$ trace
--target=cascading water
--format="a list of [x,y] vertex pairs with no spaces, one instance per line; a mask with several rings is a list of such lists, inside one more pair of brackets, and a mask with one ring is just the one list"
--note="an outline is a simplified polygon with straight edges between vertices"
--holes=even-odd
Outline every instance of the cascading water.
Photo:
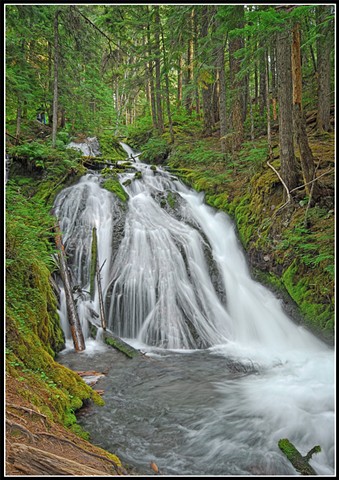
[[[85,352],[74,356],[69,348],[59,359],[72,367],[82,361],[110,370],[103,382],[106,405],[91,415],[82,417],[83,426],[90,430],[92,439],[120,456],[122,460],[148,475],[152,473],[144,466],[153,460],[170,475],[296,475],[295,471],[277,447],[279,438],[289,438],[304,455],[317,443],[323,450],[310,461],[318,474],[331,475],[334,470],[334,424],[333,351],[303,328],[295,324],[284,312],[280,302],[271,292],[251,278],[229,217],[204,204],[203,196],[184,186],[179,180],[160,168],[155,171],[141,162],[131,149],[123,144],[128,156],[136,160],[134,167],[142,175],[130,171],[119,175],[119,180],[130,197],[126,207],[114,195],[100,187],[101,175],[86,174],[79,183],[62,191],[56,199],[55,213],[58,218],[74,282],[82,291],[78,298],[79,313],[85,333],[89,317],[99,310],[97,294],[92,302],[88,294],[92,229],[96,226],[101,278],[108,328],[147,354],[150,360],[127,360],[108,348],[88,357]],[[61,296],[60,318],[68,317]]]

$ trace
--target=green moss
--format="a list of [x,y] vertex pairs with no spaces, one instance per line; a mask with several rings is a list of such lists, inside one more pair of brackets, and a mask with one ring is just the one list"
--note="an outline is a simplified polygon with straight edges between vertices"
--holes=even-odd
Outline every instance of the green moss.
[[308,462],[312,455],[321,451],[320,446],[315,446],[306,456],[302,456],[293,444],[287,439],[280,439],[278,443],[279,448],[285,455],[290,462],[291,462],[295,469],[303,475],[316,475],[315,470],[310,466]]
[[103,183],[103,188],[113,193],[118,196],[118,197],[121,201],[126,202],[128,199],[128,195],[123,188],[119,182],[119,181],[114,178],[107,178]]
[[117,339],[114,339],[110,337],[105,337],[105,343],[111,346],[120,351],[130,358],[134,358],[134,357],[139,355],[137,351],[131,348],[129,348],[127,344],[121,342]]
[[177,200],[175,196],[172,192],[168,192],[166,198],[169,205],[173,210],[176,206]]

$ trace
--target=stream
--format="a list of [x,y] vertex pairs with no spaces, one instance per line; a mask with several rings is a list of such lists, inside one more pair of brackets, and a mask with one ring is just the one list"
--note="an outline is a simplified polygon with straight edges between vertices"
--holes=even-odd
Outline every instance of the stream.
[[[155,462],[164,476],[283,476],[299,475],[278,447],[279,439],[288,438],[304,456],[315,445],[321,445],[321,452],[312,456],[310,463],[318,475],[334,475],[334,350],[288,317],[281,302],[269,289],[252,279],[232,221],[227,215],[206,205],[203,194],[186,187],[179,179],[160,167],[155,170],[140,161],[138,155],[123,143],[127,157],[133,160],[133,169],[119,174],[119,181],[129,196],[127,205],[103,188],[101,175],[95,171],[83,176],[77,184],[64,189],[56,198],[54,212],[59,221],[74,286],[79,286],[77,305],[87,349],[80,353],[74,351],[68,324],[64,292],[61,283],[59,315],[66,339],[66,348],[57,356],[59,362],[75,370],[93,370],[106,373],[96,384],[104,393],[105,406],[85,408],[78,415],[79,422],[89,433],[92,442],[119,456],[123,464],[144,475],[155,475],[149,464]],[[97,229],[100,274],[108,329],[142,352],[142,356],[130,359],[103,343],[99,330],[97,339],[90,338],[89,318],[99,314],[99,296],[97,290],[92,301],[89,296],[91,244],[93,226]]]

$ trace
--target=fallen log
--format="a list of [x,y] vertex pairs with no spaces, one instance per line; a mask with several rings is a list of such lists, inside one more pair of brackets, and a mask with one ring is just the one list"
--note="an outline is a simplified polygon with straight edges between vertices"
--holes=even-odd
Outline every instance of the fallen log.
[[285,455],[292,464],[297,471],[304,475],[318,475],[309,463],[308,463],[314,453],[317,453],[321,451],[321,449],[318,445],[314,447],[303,457],[301,454],[291,442],[287,439],[280,439],[278,443],[279,448]]
[[81,351],[85,350],[85,343],[81,326],[73,296],[73,294],[70,277],[67,264],[66,256],[60,230],[58,224],[55,228],[56,231],[55,240],[58,251],[59,264],[61,277],[64,285],[65,291],[67,309],[68,319],[75,350],[77,351]]
[[111,474],[63,457],[54,454],[34,447],[18,443],[11,444],[11,446],[8,458],[9,463],[13,464],[14,467],[25,475],[30,475],[34,476],[39,475],[45,475],[54,476],[58,475],[77,476],[115,476],[115,471]]
[[[112,332],[107,329],[102,331],[102,337],[105,343],[110,346],[114,348],[127,356],[127,357],[132,358],[143,354],[141,352],[125,342],[119,337]],[[90,322],[96,333],[100,327],[97,325],[93,319],[89,319]]]

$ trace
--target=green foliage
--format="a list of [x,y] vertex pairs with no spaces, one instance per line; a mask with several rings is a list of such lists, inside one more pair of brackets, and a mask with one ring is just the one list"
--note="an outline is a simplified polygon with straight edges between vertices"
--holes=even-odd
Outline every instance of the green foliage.
[[167,157],[170,151],[170,148],[167,142],[163,138],[159,137],[151,137],[147,142],[147,143],[142,146],[143,160],[149,163],[156,164],[163,163]]
[[135,124],[128,126],[127,136],[127,142],[132,148],[140,150],[143,145],[147,143],[150,138],[152,137],[153,131],[152,121],[151,117],[148,116],[140,118]]

